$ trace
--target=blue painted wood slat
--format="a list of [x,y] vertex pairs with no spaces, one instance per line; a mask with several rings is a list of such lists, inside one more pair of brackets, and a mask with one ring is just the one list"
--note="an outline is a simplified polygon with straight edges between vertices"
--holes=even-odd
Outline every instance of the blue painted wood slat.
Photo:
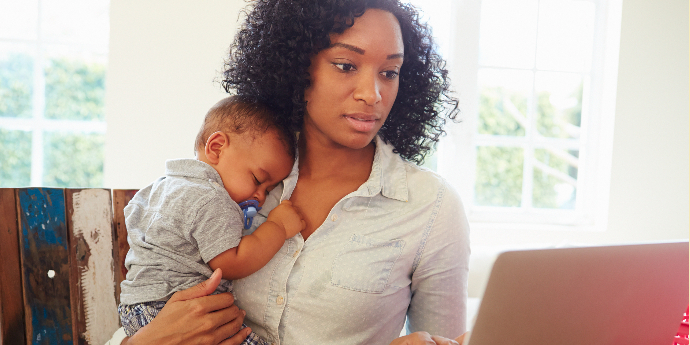
[[73,344],[73,339],[70,306],[69,253],[68,248],[69,242],[65,214],[65,199],[64,190],[51,188],[26,188],[18,190],[20,231],[20,242],[26,325],[26,335],[29,344]]

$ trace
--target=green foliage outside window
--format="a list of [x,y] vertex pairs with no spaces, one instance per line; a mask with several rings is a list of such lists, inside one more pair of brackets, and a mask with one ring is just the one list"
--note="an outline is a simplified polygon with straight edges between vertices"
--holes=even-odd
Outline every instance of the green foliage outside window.
[[[533,206],[539,208],[563,208],[570,209],[574,208],[575,198],[575,186],[570,185],[565,181],[555,176],[548,174],[535,167],[534,171],[533,202]],[[539,149],[535,151],[535,159],[560,172],[576,180],[577,176],[577,168],[573,167],[566,161],[553,154],[547,150]],[[567,153],[577,157],[577,151]]]
[[31,132],[0,129],[0,187],[9,187],[26,186],[30,184],[31,170],[30,164],[31,158]]
[[44,138],[44,185],[55,187],[97,187],[102,186],[103,176],[103,156],[104,136],[100,134],[93,134],[48,132]]
[[582,101],[582,95],[583,89],[581,84],[580,87],[570,96],[577,101],[573,106],[558,112],[550,100],[551,95],[547,92],[541,92],[538,94],[537,121],[537,129],[540,134],[547,137],[560,138],[569,138],[573,136],[567,130],[566,126],[570,125],[580,127],[581,123]]
[[523,161],[523,150],[520,148],[504,147],[483,146],[477,148],[477,162],[474,205],[487,206],[517,207],[521,206]]
[[500,87],[483,89],[480,97],[479,108],[479,121],[478,134],[514,136],[525,136],[525,128],[520,125],[511,114],[513,112],[518,112],[520,116],[526,117],[528,108],[527,103],[527,98],[523,95],[517,94]]
[[53,59],[45,70],[46,90],[46,102],[45,117],[52,119],[87,120],[104,120],[105,76],[105,66],[101,64],[87,64],[82,61],[60,58]]
[[32,103],[33,67],[33,60],[29,55],[23,54],[14,54],[4,60],[0,60],[0,116],[26,118],[32,117]]

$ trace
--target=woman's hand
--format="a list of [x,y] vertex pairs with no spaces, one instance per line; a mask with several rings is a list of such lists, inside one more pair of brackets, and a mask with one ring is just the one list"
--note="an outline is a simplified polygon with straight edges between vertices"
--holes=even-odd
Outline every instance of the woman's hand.
[[469,333],[465,333],[455,339],[450,339],[438,336],[433,336],[426,332],[416,332],[396,339],[389,345],[458,345],[463,343],[465,336]]
[[234,299],[231,293],[225,293],[214,295],[210,295],[219,284],[222,274],[218,268],[209,279],[193,287],[175,293],[151,323],[142,328],[129,339],[125,339],[122,343],[128,345],[171,344],[238,345],[248,336],[251,331],[249,327],[243,329],[238,333],[246,313],[234,305]]

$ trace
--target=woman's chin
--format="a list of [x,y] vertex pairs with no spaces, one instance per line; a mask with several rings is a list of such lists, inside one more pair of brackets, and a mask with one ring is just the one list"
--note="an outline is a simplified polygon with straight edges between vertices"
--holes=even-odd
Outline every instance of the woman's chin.
[[340,145],[354,150],[363,149],[372,144],[377,133],[377,132],[370,133],[364,132],[355,132],[339,138],[341,140],[336,140]]
[[304,136],[330,146],[331,145],[345,149],[358,150],[363,149],[372,144],[376,135],[379,132],[373,132],[349,131],[336,131],[324,132],[326,131],[315,132],[321,134],[313,136],[308,135]]

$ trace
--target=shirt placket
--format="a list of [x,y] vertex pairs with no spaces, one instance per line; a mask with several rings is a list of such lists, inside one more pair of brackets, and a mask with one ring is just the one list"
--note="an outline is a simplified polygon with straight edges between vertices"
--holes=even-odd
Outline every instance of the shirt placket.
[[304,245],[303,237],[299,234],[287,240],[285,246],[286,249],[277,267],[273,273],[269,286],[268,302],[266,308],[265,319],[265,323],[272,331],[269,333],[277,336],[270,336],[268,340],[271,344],[279,345],[280,341],[278,337],[278,329],[288,303],[288,296],[287,283],[292,273],[294,265],[300,254]]

